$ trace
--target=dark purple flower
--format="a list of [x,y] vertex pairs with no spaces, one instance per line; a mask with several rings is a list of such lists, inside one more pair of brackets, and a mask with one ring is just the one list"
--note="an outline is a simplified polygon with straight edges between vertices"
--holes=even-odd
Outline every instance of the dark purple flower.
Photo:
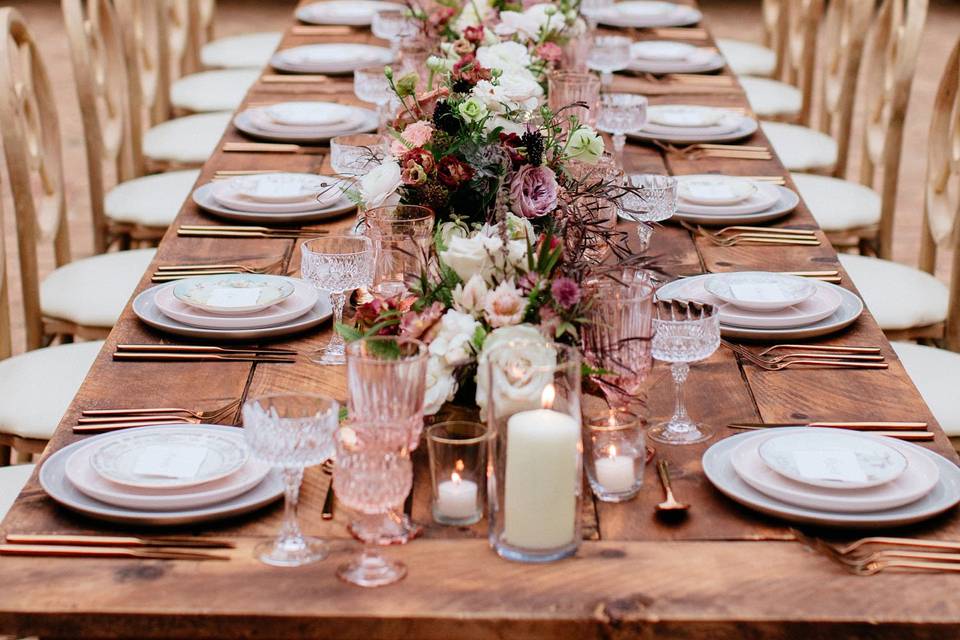
[[581,299],[581,290],[578,284],[570,278],[566,277],[559,277],[552,282],[551,289],[551,294],[558,305],[564,309],[568,310],[577,304]]

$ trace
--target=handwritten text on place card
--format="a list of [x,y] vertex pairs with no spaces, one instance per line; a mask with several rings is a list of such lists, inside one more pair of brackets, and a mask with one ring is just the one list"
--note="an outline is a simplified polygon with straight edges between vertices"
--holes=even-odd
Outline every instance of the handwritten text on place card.
[[842,482],[863,482],[868,479],[854,452],[845,450],[802,450],[793,452],[794,461],[801,476],[813,480],[826,480]]

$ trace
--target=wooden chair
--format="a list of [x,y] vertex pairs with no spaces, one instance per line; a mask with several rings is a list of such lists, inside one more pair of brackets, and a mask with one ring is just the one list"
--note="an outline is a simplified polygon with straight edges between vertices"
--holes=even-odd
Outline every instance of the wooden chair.
[[[102,341],[81,342],[43,348],[51,333],[71,333],[88,336],[104,335],[108,326],[83,326],[69,315],[51,316],[49,308],[64,308],[70,302],[56,298],[57,288],[65,286],[76,288],[76,300],[82,301],[80,313],[104,313],[94,306],[112,302],[105,299],[104,291],[112,288],[106,273],[134,282],[117,296],[115,306],[122,307],[142,272],[142,266],[132,277],[121,270],[131,268],[129,261],[103,256],[68,264],[69,249],[59,128],[49,81],[38,48],[20,14],[14,8],[0,8],[0,28],[5,36],[0,39],[0,127],[16,217],[26,353],[15,354],[11,332],[10,289],[6,274],[3,227],[0,223],[0,398],[0,464],[9,464],[11,447],[24,456],[41,452],[85,377],[102,346]],[[40,283],[38,269],[38,239],[51,243],[57,266],[65,264]],[[5,481],[0,477],[0,490],[4,490]]]
[[[891,257],[893,226],[905,119],[927,11],[927,0],[888,0],[883,3],[870,28],[864,49],[859,88],[856,92],[858,108],[863,117],[863,133],[859,143],[861,164],[858,182],[829,177],[801,174],[793,176],[800,192],[818,223],[829,235],[835,246],[842,248],[859,248],[861,253],[871,253],[887,259]],[[839,167],[845,169],[847,148],[842,146]],[[850,111],[843,111],[848,120],[843,129],[849,131]],[[847,99],[853,101],[853,93],[846,93]]]
[[779,77],[783,62],[783,51],[786,41],[785,35],[787,14],[785,8],[787,0],[763,0],[761,9],[764,29],[764,35],[762,44],[742,40],[722,38],[717,39],[717,45],[733,73],[739,76],[768,77]]
[[216,0],[197,0],[194,14],[195,18],[194,41],[199,45],[199,59],[202,67],[209,69],[259,70],[266,66],[279,45],[283,34],[279,32],[257,32],[218,39],[214,40]]
[[[808,126],[778,122],[763,121],[763,129],[786,168],[792,171],[803,171],[833,175],[841,175],[845,172],[849,150],[853,102],[865,35],[873,10],[872,3],[861,0],[838,0],[830,3],[824,25],[824,42],[819,46],[815,39],[807,42],[810,47],[822,49],[817,111],[820,116],[813,127],[812,80],[817,75],[812,54],[806,53],[808,60],[804,65],[792,67],[788,74],[803,74],[804,100],[800,116],[808,121]],[[795,61],[797,56],[790,56],[790,60]]]
[[[740,81],[752,108],[761,118],[794,122],[806,125],[810,123],[814,80],[817,57],[817,37],[823,11],[824,0],[783,0],[780,17],[782,37],[776,79],[741,77]],[[854,0],[863,6],[862,0]]]

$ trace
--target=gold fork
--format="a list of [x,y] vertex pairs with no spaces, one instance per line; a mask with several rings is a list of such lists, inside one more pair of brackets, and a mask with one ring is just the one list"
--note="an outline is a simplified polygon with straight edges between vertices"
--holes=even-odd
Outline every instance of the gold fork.
[[940,554],[925,552],[913,552],[890,550],[880,551],[860,559],[849,558],[846,554],[824,541],[805,534],[793,529],[793,533],[799,542],[829,559],[852,574],[862,576],[874,575],[889,568],[917,569],[931,571],[960,572],[960,554]]
[[274,272],[282,263],[282,258],[258,268],[240,264],[193,264],[171,265],[160,265],[152,277],[152,282],[164,282],[199,275],[218,275],[238,273],[259,274],[268,274]]
[[881,353],[880,347],[871,346],[849,345],[829,345],[807,344],[778,344],[769,347],[755,354],[759,357],[765,356],[773,351],[783,349],[803,349],[830,352],[865,353],[870,353],[877,354]]
[[741,345],[722,339],[720,344],[752,361],[757,361],[768,364],[776,364],[789,359],[804,358],[812,358],[824,360],[840,360],[883,361],[884,357],[879,354],[854,353],[834,351],[830,352],[819,352],[812,350],[808,352],[788,353],[776,356],[764,356],[754,353]]
[[784,361],[771,362],[763,358],[758,357],[750,351],[723,339],[722,344],[753,364],[767,371],[778,371],[794,367],[847,368],[876,369],[886,369],[890,366],[879,356],[855,355],[849,356],[826,356],[816,355],[812,356],[800,354],[795,358]]
[[804,237],[788,234],[781,234],[774,232],[743,232],[725,236],[716,236],[708,232],[694,228],[681,220],[683,226],[695,234],[708,240],[716,246],[727,247],[736,246],[740,244],[761,244],[795,246],[817,246],[821,243],[817,237]]

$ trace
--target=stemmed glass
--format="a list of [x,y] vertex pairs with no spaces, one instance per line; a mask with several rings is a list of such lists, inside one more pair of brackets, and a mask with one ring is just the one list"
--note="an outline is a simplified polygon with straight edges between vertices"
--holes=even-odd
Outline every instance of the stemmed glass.
[[250,400],[244,405],[242,413],[246,443],[252,456],[281,468],[285,487],[285,505],[283,522],[276,540],[262,542],[255,547],[255,555],[264,563],[276,566],[300,566],[323,559],[327,553],[327,544],[320,540],[303,536],[298,525],[296,513],[300,486],[305,467],[320,464],[331,457],[334,451],[333,436],[338,426],[339,404],[329,397],[318,395],[279,394]]
[[646,223],[658,222],[669,219],[677,212],[678,182],[675,177],[653,174],[635,174],[628,177],[630,188],[621,199],[621,212],[623,216],[638,223],[637,230],[640,242],[640,253],[644,252],[648,249],[653,231],[652,226]]
[[362,101],[376,105],[379,119],[379,130],[383,131],[389,116],[389,106],[394,96],[382,65],[358,69],[354,70],[354,94]]
[[[411,451],[417,448],[423,427],[423,413],[428,357],[428,350],[425,344],[415,339],[389,336],[371,336],[350,343],[346,348],[348,401],[349,414],[352,420],[385,425],[404,430],[407,448]],[[370,530],[376,530],[378,539],[396,543],[404,543],[416,536],[422,529],[400,511],[390,509],[375,517],[361,518],[351,523],[350,530],[361,539],[371,536]]]
[[[336,440],[336,456],[333,480],[333,487],[336,497],[344,506],[370,516],[382,515],[401,506],[412,487],[412,465],[408,448],[406,430],[387,423],[357,421],[338,430]],[[337,568],[337,576],[347,582],[364,587],[377,587],[397,582],[406,575],[406,567],[401,563],[389,560],[382,556],[377,545],[381,542],[380,530],[376,526],[363,530],[361,538],[365,545],[360,556]]]
[[376,250],[376,268],[374,278],[374,291],[388,297],[401,294],[407,290],[407,279],[411,276],[418,277],[426,265],[430,251],[435,216],[430,208],[417,205],[398,204],[368,209],[364,215],[364,233],[374,241]]
[[604,91],[609,88],[613,79],[613,72],[626,69],[631,59],[630,52],[632,40],[624,36],[608,35],[598,35],[593,38],[587,60],[588,68],[601,72],[601,84]]
[[333,335],[324,349],[313,361],[322,364],[345,364],[344,340],[336,330],[336,326],[342,322],[343,310],[347,292],[373,284],[374,256],[373,242],[368,237],[352,235],[331,235],[308,240],[301,245],[301,276],[322,291],[330,292],[333,309],[334,327]]
[[362,133],[337,136],[330,140],[331,156],[331,166],[338,175],[352,177],[357,177],[365,175],[382,163],[389,153],[389,142],[386,137],[376,134]]
[[614,6],[614,0],[581,0],[580,7],[580,14],[586,18],[591,32],[596,28],[598,16],[602,15],[608,8]]
[[698,443],[708,439],[713,435],[710,430],[692,420],[687,413],[683,393],[684,385],[689,373],[689,364],[708,358],[720,345],[720,327],[718,310],[714,305],[672,300],[657,302],[652,347],[652,354],[655,359],[671,363],[671,369],[676,391],[676,402],[673,416],[667,421],[654,426],[648,432],[648,437],[658,442],[682,445]]
[[407,15],[407,9],[388,9],[375,12],[372,17],[371,30],[374,36],[389,41],[394,60],[399,52],[401,42],[418,34],[420,30],[420,23],[412,17]]
[[598,120],[598,129],[611,134],[613,143],[615,157],[619,166],[624,167],[623,155],[626,139],[626,133],[640,129],[646,124],[648,101],[644,96],[622,93],[606,93],[601,95],[600,113]]

